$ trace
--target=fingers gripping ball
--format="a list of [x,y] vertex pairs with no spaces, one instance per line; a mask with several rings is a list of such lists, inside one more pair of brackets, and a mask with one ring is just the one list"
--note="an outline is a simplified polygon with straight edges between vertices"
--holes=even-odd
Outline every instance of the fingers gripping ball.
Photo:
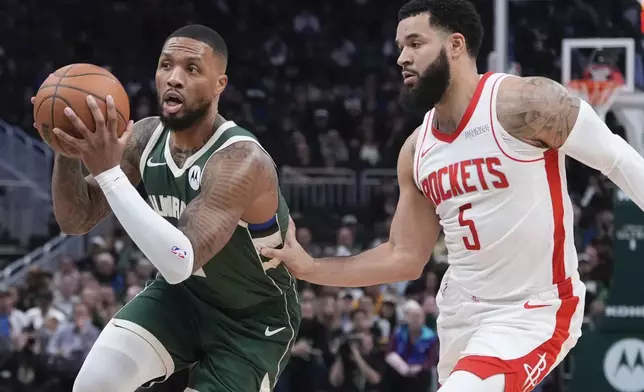
[[108,71],[100,67],[89,64],[71,64],[57,70],[46,79],[40,87],[34,101],[33,114],[36,127],[44,141],[56,151],[65,155],[72,156],[77,154],[74,148],[63,142],[53,133],[53,128],[58,128],[65,132],[78,138],[82,137],[64,113],[65,107],[70,107],[86,125],[90,131],[95,132],[95,122],[86,101],[86,96],[91,95],[95,98],[103,113],[106,118],[106,97],[111,94],[114,99],[118,120],[118,136],[123,133],[130,118],[130,108],[127,94],[121,83]]

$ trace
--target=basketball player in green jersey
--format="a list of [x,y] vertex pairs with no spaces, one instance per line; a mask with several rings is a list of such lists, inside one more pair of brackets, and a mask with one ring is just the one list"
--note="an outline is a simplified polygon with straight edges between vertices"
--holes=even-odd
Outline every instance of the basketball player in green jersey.
[[[218,100],[227,83],[226,74],[227,51],[223,38],[205,26],[191,25],[177,30],[165,41],[156,72],[156,83],[162,115],[129,124],[125,134],[119,138],[116,134],[117,115],[111,96],[106,98],[107,114],[104,118],[95,99],[87,99],[97,126],[93,134],[69,108],[66,113],[84,139],[77,139],[57,129],[54,133],[77,152],[76,160],[57,155],[53,175],[53,194],[55,215],[62,231],[72,234],[85,234],[112,211],[133,240],[159,271],[159,276],[117,313],[103,331],[87,357],[74,384],[73,392],[132,392],[140,386],[164,380],[177,371],[191,366],[189,391],[210,392],[270,392],[288,361],[300,319],[294,279],[284,267],[260,256],[257,249],[263,247],[281,247],[288,227],[288,209],[279,191],[276,169],[272,160],[251,133],[218,115]],[[149,197],[148,205],[134,188],[142,179]],[[92,175],[83,179],[79,157]]]

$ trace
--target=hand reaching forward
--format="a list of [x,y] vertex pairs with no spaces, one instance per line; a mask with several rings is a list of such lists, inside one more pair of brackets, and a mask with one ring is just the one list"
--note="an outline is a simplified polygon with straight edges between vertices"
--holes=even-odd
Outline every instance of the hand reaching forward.
[[281,261],[296,278],[306,280],[310,275],[314,273],[315,265],[314,259],[306,253],[306,252],[297,241],[295,235],[296,228],[292,218],[289,218],[289,223],[283,248],[282,249],[264,248],[260,250],[262,256]]

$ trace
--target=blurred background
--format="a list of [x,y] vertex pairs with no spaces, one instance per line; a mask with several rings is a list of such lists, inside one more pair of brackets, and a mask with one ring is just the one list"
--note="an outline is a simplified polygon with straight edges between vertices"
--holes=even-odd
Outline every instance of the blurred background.
[[[397,198],[395,165],[400,147],[421,120],[404,116],[396,101],[402,83],[394,39],[400,0],[347,0],[341,1],[279,0],[89,1],[69,0],[4,0],[0,1],[0,319],[0,391],[66,391],[102,327],[122,305],[134,296],[156,272],[112,217],[84,237],[62,235],[52,217],[50,186],[53,154],[34,131],[30,98],[49,74],[63,65],[84,61],[108,68],[127,86],[134,120],[157,113],[153,75],[161,45],[168,34],[186,23],[202,23],[219,31],[229,47],[229,84],[219,104],[223,116],[255,132],[280,167],[281,186],[298,227],[297,239],[313,255],[350,255],[386,241]],[[438,342],[435,332],[437,312],[435,296],[447,264],[445,245],[439,240],[420,280],[351,290],[299,284],[304,319],[291,360],[278,385],[277,392],[357,391],[362,392],[435,391]],[[570,85],[605,115],[608,126],[642,153],[644,149],[644,74],[640,3],[633,0],[476,0],[487,33],[478,62],[479,71],[506,72],[524,76],[541,75]],[[584,336],[572,354],[535,389],[540,392],[589,391],[644,392],[644,214],[600,174],[571,160],[567,162],[568,184],[574,203],[575,235],[581,274],[588,288]],[[404,377],[386,363],[392,353],[419,369],[415,376]],[[154,391],[183,391],[184,374],[177,374]],[[409,335],[421,336],[409,349]]]

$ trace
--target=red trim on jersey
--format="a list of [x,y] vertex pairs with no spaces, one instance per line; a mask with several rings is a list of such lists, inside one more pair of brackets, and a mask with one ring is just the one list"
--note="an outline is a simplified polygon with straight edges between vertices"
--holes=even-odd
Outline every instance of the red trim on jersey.
[[528,392],[534,389],[552,369],[566,341],[569,337],[571,323],[580,301],[579,297],[573,295],[573,286],[571,278],[566,278],[565,265],[565,242],[566,236],[564,222],[563,187],[559,164],[559,154],[557,150],[552,149],[544,152],[545,167],[552,203],[554,226],[554,242],[552,259],[553,267],[553,283],[557,286],[558,296],[561,301],[560,306],[556,313],[555,327],[551,338],[523,357],[510,360],[503,360],[497,357],[481,356],[472,355],[461,358],[457,363],[453,371],[466,371],[479,377],[485,379],[497,374],[505,374],[505,392]]
[[453,371],[467,371],[484,380],[494,375],[505,374],[505,387],[504,392],[525,392],[532,391],[545,377],[551,370],[559,355],[565,342],[570,336],[570,326],[575,312],[579,303],[579,298],[573,295],[572,282],[570,278],[557,285],[561,304],[556,314],[555,327],[551,338],[523,357],[510,360],[503,360],[497,357],[482,356],[474,355],[461,358],[457,363]]
[[[525,163],[530,163],[540,161],[544,159],[544,157],[529,160],[525,160],[512,157],[507,153],[505,151],[500,144],[497,138],[494,125],[496,119],[493,116],[493,103],[491,98],[490,103],[490,121],[493,137],[500,151],[508,158],[516,162]],[[502,78],[498,78],[494,83],[492,89],[492,97],[494,97],[494,91],[497,84]]]
[[481,96],[485,83],[493,73],[491,72],[486,72],[480,79],[477,85],[473,96],[469,103],[467,108],[462,118],[461,119],[455,132],[448,135],[442,133],[432,125],[432,133],[436,139],[448,143],[452,143],[461,133],[471,118],[477,106]]
[[544,152],[546,174],[550,193],[553,213],[554,231],[553,235],[554,243],[552,259],[553,277],[553,284],[557,284],[566,280],[565,261],[565,244],[566,234],[564,224],[564,215],[563,196],[562,181],[560,173],[559,160],[559,152],[555,149],[551,149]]
[[[423,137],[420,145],[416,146],[418,147],[418,151],[415,151],[416,155],[416,180],[417,188],[418,186],[422,192],[422,185],[420,181],[419,174],[419,165],[422,152],[423,154],[422,148],[424,144],[427,135],[427,131],[432,118],[432,114],[428,114],[427,118],[427,122],[424,128],[423,133]],[[433,148],[433,146],[429,148]]]

